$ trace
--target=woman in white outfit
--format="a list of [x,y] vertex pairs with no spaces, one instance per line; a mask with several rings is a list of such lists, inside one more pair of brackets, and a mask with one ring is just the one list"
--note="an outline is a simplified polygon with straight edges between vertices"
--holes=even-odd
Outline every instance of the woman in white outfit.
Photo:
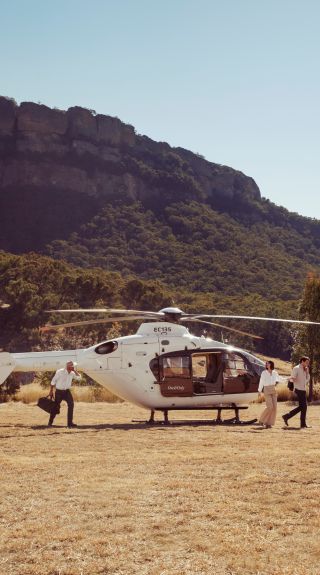
[[266,407],[262,413],[259,419],[259,424],[263,425],[267,428],[271,428],[275,423],[277,408],[277,395],[275,387],[279,380],[279,376],[277,372],[274,368],[274,361],[266,361],[266,369],[262,373],[260,379],[258,390],[259,394],[263,391],[265,398],[266,403]]

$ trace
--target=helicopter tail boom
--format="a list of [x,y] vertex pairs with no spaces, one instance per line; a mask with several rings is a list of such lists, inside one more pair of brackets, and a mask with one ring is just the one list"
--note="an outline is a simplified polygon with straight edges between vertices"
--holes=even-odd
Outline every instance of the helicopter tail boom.
[[65,366],[68,361],[77,362],[77,350],[68,350],[66,351],[34,352],[28,353],[16,353],[12,354],[5,352],[0,352],[0,385],[6,380],[9,375],[13,372],[54,371]]
[[15,363],[13,357],[10,353],[6,352],[1,352],[0,355],[0,386],[5,381],[10,374],[11,374],[15,367]]

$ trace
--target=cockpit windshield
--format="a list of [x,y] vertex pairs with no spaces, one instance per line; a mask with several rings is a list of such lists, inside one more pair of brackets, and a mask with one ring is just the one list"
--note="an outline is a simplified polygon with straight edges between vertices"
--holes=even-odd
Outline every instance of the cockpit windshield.
[[246,351],[241,353],[248,359],[252,368],[256,374],[260,376],[262,372],[265,368],[265,362],[259,358],[255,356],[249,352]]

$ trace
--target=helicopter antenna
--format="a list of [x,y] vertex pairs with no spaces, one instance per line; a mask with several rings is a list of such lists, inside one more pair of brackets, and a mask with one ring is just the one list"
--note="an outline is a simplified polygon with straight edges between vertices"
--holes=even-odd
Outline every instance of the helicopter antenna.
[[228,344],[229,343],[229,339],[228,335],[225,336],[222,330],[221,332],[221,340],[224,344]]

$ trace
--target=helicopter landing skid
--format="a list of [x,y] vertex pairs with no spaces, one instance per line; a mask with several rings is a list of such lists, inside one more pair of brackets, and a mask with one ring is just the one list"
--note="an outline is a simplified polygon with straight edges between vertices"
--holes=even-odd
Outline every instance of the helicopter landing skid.
[[221,419],[217,419],[213,421],[213,424],[218,425],[242,425],[240,426],[247,425],[252,425],[257,422],[257,418],[245,421],[241,420],[237,417],[233,417],[233,418],[223,420]]
[[230,419],[222,420],[219,421],[215,420],[203,420],[199,419],[195,420],[179,420],[167,421],[153,420],[155,421],[133,419],[132,423],[142,424],[145,426],[155,427],[162,426],[160,427],[166,426],[170,427],[181,426],[230,426],[244,426],[253,425],[257,420],[256,418],[248,421],[238,420],[237,421],[235,417]]
[[[233,403],[231,407],[218,407],[217,410],[218,412],[216,420],[214,422],[215,424],[226,425],[251,425],[257,421],[257,419],[255,418],[251,420],[247,421],[241,421],[239,415],[239,411],[242,409],[248,409],[248,406],[238,406],[234,404]],[[229,419],[222,420],[221,415],[221,411],[224,409],[233,409],[235,413],[235,416]]]
[[[195,424],[199,425],[203,424],[224,425],[250,425],[254,424],[258,420],[255,418],[248,421],[244,421],[240,420],[239,413],[240,409],[248,409],[248,406],[238,406],[233,404],[230,406],[216,407],[212,409],[218,409],[217,418],[213,420],[206,421],[202,420],[198,420],[194,421],[190,420],[178,421],[170,422],[168,418],[168,410],[162,410],[164,415],[164,420],[161,422],[155,421],[154,417],[155,411],[151,410],[150,418],[147,421],[143,420],[133,420],[133,422],[139,423],[143,423],[147,425],[153,425],[190,424]],[[227,410],[233,409],[235,413],[234,417],[227,419],[222,420],[221,414],[222,410]]]

